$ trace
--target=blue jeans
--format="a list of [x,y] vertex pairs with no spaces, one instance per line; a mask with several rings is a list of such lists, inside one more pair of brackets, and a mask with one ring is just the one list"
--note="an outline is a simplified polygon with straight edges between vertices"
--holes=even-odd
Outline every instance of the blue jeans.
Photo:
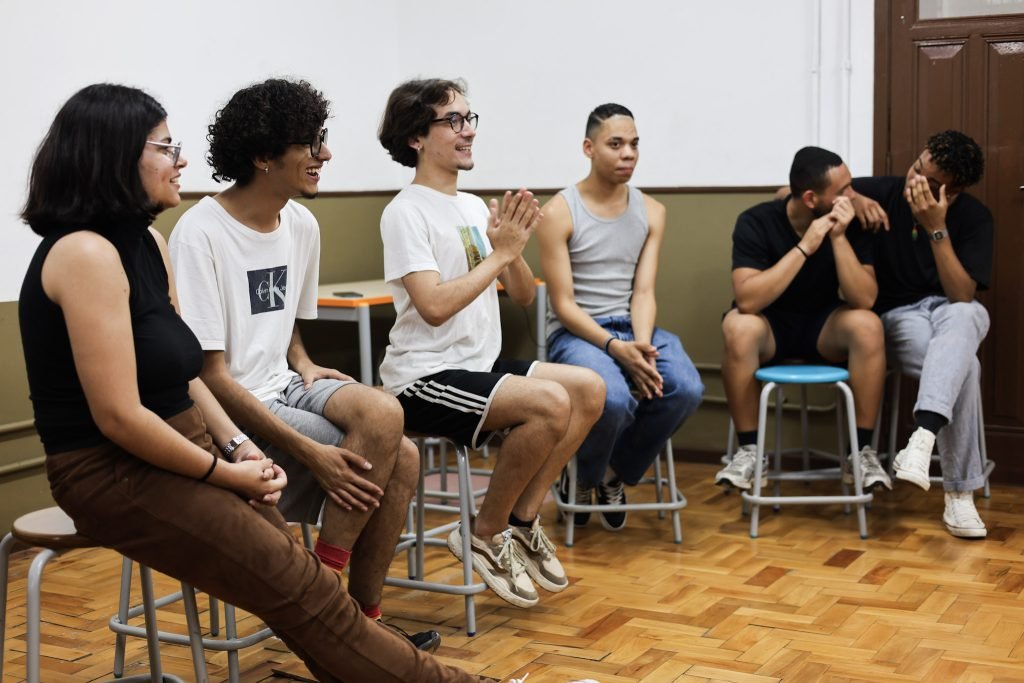
[[[579,484],[591,489],[601,482],[609,465],[621,480],[630,485],[637,484],[658,455],[665,443],[701,402],[704,387],[696,369],[684,350],[678,337],[659,328],[654,329],[652,344],[659,350],[656,366],[663,379],[663,397],[650,400],[638,399],[632,393],[632,383],[629,377],[613,358],[602,350],[562,328],[552,333],[548,340],[548,357],[550,361],[587,367],[597,372],[605,381],[607,388],[604,412],[577,452]],[[624,341],[635,340],[629,315],[595,319],[607,332]]]

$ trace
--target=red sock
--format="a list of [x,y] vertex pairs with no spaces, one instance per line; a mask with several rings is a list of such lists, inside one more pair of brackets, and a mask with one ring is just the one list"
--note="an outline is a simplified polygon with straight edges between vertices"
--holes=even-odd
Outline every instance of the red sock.
[[314,552],[321,560],[325,565],[339,572],[343,571],[347,565],[351,556],[351,551],[337,546],[330,545],[319,539],[318,539],[315,545]]
[[361,606],[361,609],[364,615],[370,619],[379,620],[382,618],[382,613],[380,609],[380,605],[378,603],[377,605],[365,606]]

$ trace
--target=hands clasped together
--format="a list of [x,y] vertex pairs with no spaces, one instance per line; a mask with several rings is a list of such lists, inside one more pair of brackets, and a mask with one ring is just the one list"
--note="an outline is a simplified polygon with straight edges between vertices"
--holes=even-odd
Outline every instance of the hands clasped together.
[[825,238],[836,239],[844,237],[847,228],[852,221],[856,214],[851,199],[844,196],[836,197],[832,210],[829,213],[814,220],[810,225],[799,242],[799,247],[804,254],[809,256],[817,251]]

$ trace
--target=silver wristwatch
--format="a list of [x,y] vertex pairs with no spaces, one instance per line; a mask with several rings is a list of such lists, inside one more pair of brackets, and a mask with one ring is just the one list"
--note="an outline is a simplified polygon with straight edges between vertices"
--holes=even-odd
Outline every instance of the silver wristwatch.
[[929,237],[933,242],[937,242],[941,241],[947,237],[947,231],[941,228],[936,230],[929,233]]
[[229,456],[242,444],[250,439],[245,433],[241,433],[234,437],[226,444],[221,449],[225,456]]

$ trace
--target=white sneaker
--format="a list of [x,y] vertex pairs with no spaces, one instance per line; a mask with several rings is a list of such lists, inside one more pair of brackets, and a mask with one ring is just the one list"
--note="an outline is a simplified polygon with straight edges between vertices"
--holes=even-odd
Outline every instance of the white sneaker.
[[[737,488],[745,490],[751,489],[756,463],[756,445],[743,445],[735,452],[729,464],[715,475],[715,484],[720,484],[728,483]],[[762,486],[767,486],[767,458],[762,460]]]
[[896,478],[912,483],[927,491],[930,487],[929,472],[936,435],[920,426],[912,434],[907,446],[896,455],[893,465]]
[[550,592],[559,592],[565,589],[569,584],[568,578],[564,569],[555,554],[556,548],[547,536],[540,524],[540,516],[538,515],[529,529],[515,526],[510,527],[512,539],[520,544],[527,573],[534,582],[542,588]]
[[955,537],[964,538],[984,538],[987,534],[987,530],[976,509],[973,499],[973,492],[947,492],[945,494],[945,509],[943,515],[943,520],[949,533]]
[[[893,489],[891,480],[879,461],[876,450],[869,446],[864,446],[858,454],[864,489],[866,491],[878,485],[882,485],[889,490]],[[842,481],[847,484],[854,484],[851,457],[847,456],[848,467]]]
[[[511,529],[507,529],[487,540],[470,533],[471,543],[471,559],[473,568],[491,590],[504,600],[518,607],[531,607],[538,603],[538,596],[534,586],[526,570],[526,563],[519,543],[513,538]],[[448,548],[459,560],[463,560],[462,529],[461,525],[452,530],[447,540]]]

